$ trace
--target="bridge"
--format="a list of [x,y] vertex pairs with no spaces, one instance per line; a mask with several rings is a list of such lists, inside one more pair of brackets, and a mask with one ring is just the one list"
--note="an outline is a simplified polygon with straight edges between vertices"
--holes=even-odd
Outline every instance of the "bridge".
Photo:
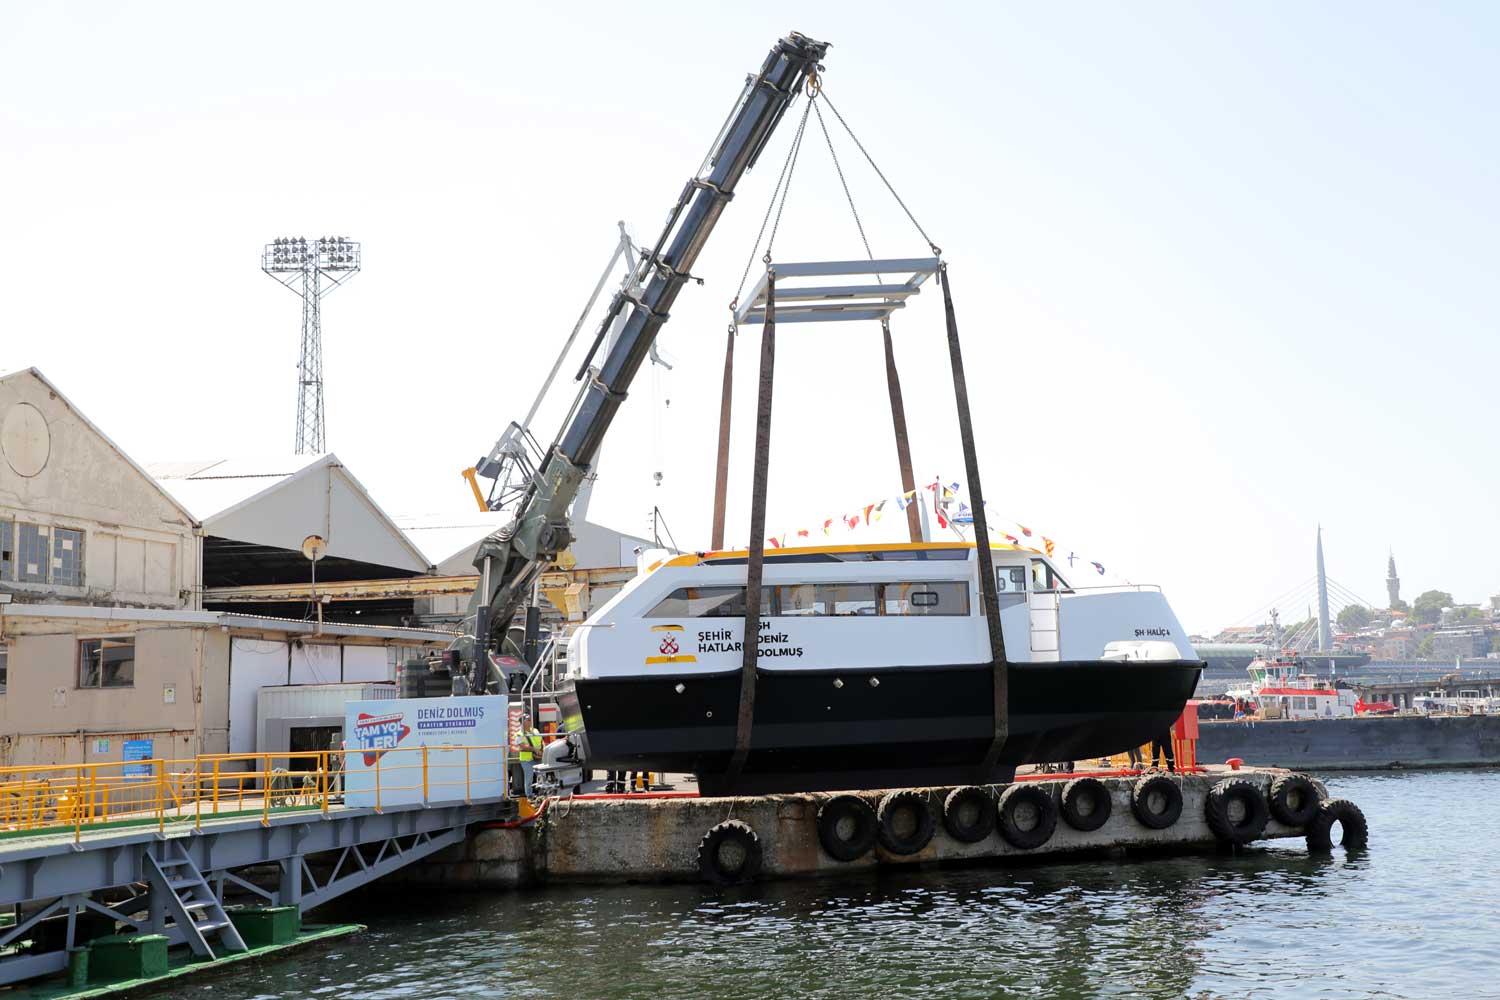
[[463,840],[472,824],[513,818],[517,804],[504,794],[505,747],[448,748],[418,748],[388,750],[368,768],[345,768],[345,751],[267,754],[203,755],[196,758],[0,769],[0,907],[16,912],[13,926],[0,926],[0,985],[66,971],[74,951],[102,934],[160,934],[169,945],[186,944],[200,960],[247,949],[238,925],[243,914],[269,907],[299,907],[299,914]]

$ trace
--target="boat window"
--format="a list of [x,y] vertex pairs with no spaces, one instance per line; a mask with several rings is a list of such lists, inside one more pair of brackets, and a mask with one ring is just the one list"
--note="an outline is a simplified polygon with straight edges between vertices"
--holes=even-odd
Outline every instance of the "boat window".
[[1050,590],[1062,590],[1067,589],[1066,583],[1056,571],[1045,561],[1034,558],[1031,562],[1031,589],[1035,591]]
[[812,616],[820,613],[817,595],[817,588],[811,584],[783,586],[777,588],[780,605],[780,616]]
[[[682,618],[745,617],[745,588],[729,586],[680,588],[670,594],[647,613],[647,618]],[[773,615],[772,588],[762,588],[762,615]]]
[[996,569],[998,592],[1002,594],[1023,592],[1025,588],[1025,566],[1001,566]]
[[969,614],[969,585],[964,582],[924,582],[920,583],[888,583],[884,585],[883,611],[884,615],[925,616],[965,616]]
[[879,601],[879,584],[854,583],[850,584],[817,584],[817,597],[823,614],[835,616],[876,615]]

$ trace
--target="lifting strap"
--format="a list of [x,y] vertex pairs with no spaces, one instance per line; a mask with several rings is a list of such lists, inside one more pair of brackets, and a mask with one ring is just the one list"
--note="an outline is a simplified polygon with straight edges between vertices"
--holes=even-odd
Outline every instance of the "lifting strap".
[[744,627],[743,631],[741,677],[735,745],[725,780],[726,789],[732,793],[749,754],[756,694],[758,649],[765,538],[765,507],[767,498],[775,343],[775,269],[768,265],[765,316],[762,336],[760,378],[758,387],[755,448],[747,571]]
[[736,334],[735,324],[731,323],[728,328],[723,378],[711,542],[711,548],[716,551],[722,550],[724,545],[725,515],[727,499],[727,483],[732,411],[733,359]]
[[[892,414],[893,426],[903,497],[916,494],[902,393],[894,356],[893,344],[888,317],[881,320],[885,356],[887,381]],[[910,542],[917,543],[923,542],[919,506],[915,502],[906,506]]]
[[980,481],[968,395],[947,264],[943,263],[939,268],[960,433],[972,511],[981,599],[987,626],[991,660],[993,700],[993,730],[991,742],[980,765],[976,783],[983,784],[989,781],[1008,734],[1008,677],[1006,656],[999,612],[997,585],[987,526],[987,516]]

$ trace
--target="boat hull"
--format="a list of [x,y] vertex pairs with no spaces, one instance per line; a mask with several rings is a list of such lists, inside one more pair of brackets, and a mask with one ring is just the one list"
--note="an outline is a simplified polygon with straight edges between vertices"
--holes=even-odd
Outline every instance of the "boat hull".
[[1016,765],[1092,758],[1119,752],[1164,734],[1181,713],[1203,667],[1199,661],[1088,661],[1009,664],[1009,732],[995,767],[980,773],[993,734],[991,670],[984,664],[846,670],[759,670],[751,749],[738,781],[730,788],[725,778],[734,746],[741,679],[739,672],[576,679],[560,698],[570,729],[580,730],[585,758],[591,768],[695,773],[705,795],[1005,782],[1012,779]]

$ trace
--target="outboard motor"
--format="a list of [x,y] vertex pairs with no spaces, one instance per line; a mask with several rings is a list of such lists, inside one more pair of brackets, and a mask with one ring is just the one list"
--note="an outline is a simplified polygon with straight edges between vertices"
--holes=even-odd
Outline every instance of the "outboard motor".
[[544,747],[541,762],[534,767],[534,790],[541,795],[555,795],[579,790],[585,779],[576,734],[569,734],[563,739],[555,740]]

